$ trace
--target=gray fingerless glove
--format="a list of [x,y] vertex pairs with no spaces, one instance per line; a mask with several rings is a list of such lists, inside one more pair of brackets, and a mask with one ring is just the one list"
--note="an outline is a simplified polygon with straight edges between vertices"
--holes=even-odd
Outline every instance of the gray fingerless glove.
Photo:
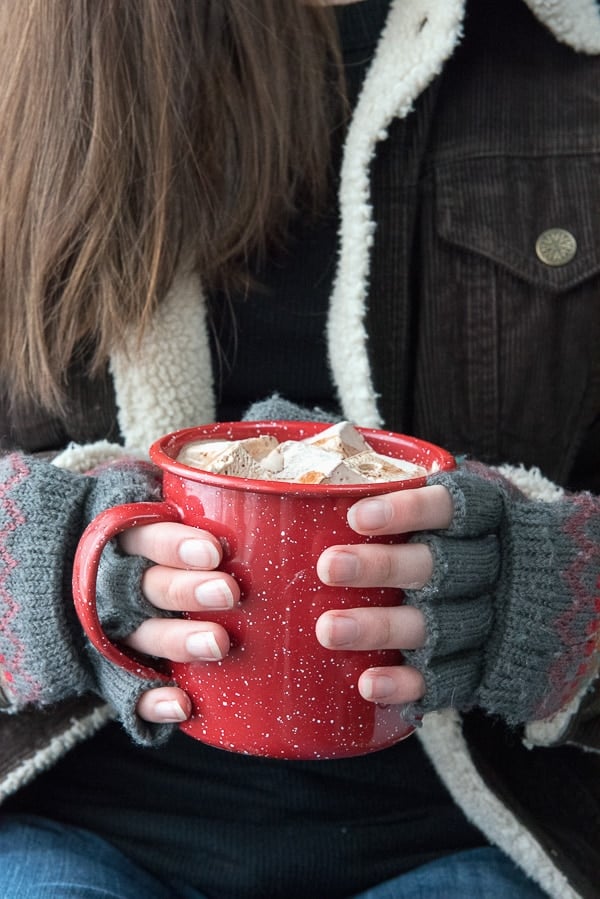
[[249,421],[274,420],[291,421],[301,421],[332,422],[336,420],[336,416],[318,407],[309,408],[303,407],[285,399],[275,392],[271,397],[254,403],[250,406],[244,415],[242,420]]
[[[0,460],[0,692],[5,710],[12,713],[28,705],[44,706],[88,692],[95,692],[110,703],[128,732],[140,743],[160,742],[172,731],[172,725],[154,726],[140,720],[133,709],[142,691],[163,682],[139,680],[103,658],[86,640],[74,610],[71,589],[72,562],[78,541],[86,525],[103,509],[125,502],[160,499],[160,479],[155,468],[146,463],[123,461],[97,469],[92,476],[73,474],[38,459],[14,453]],[[147,561],[122,554],[110,543],[103,554],[98,577],[98,604],[101,621],[114,639],[134,630],[147,616],[158,614],[142,597],[140,580]]]
[[428,711],[450,707],[466,710],[476,705],[513,725],[549,717],[567,704],[594,675],[599,647],[600,602],[597,595],[600,572],[600,499],[589,494],[568,495],[554,502],[531,501],[496,471],[478,463],[466,463],[456,471],[437,474],[428,479],[428,484],[442,484],[451,492],[456,512],[448,530],[416,535],[412,540],[429,544],[434,558],[434,574],[429,584],[419,591],[406,590],[406,602],[423,610],[427,626],[427,642],[423,649],[404,653],[407,662],[422,671],[427,688],[423,700],[408,707],[405,714],[413,720]]

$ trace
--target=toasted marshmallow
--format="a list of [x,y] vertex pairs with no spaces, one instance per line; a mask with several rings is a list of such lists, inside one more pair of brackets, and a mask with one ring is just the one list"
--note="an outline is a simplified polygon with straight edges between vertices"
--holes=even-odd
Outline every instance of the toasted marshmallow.
[[371,450],[357,454],[346,460],[346,465],[355,472],[363,476],[366,481],[374,482],[399,480],[424,476],[427,474],[426,469],[416,464],[382,455]]
[[340,465],[342,461],[341,456],[311,445],[303,441],[286,441],[280,445],[280,450],[283,460],[283,468],[278,477],[284,480],[299,481],[305,476],[310,474],[310,483],[318,483],[329,477],[336,467]]
[[284,466],[284,459],[279,446],[276,446],[275,448],[260,460],[260,463],[273,477],[283,470]]
[[369,451],[370,447],[358,430],[349,421],[342,421],[305,440],[304,443],[319,447],[330,452],[337,453],[344,459],[359,453]]
[[[245,456],[249,457],[257,463],[277,449],[278,440],[274,437],[267,434],[236,441],[211,440],[197,441],[186,445],[177,457],[177,461],[191,466],[221,473],[233,473],[221,471],[221,466],[231,464],[221,457],[231,455],[239,448],[244,452],[237,457],[242,468],[247,468],[249,463]],[[242,476],[257,477],[257,475],[240,475]]]
[[206,440],[191,443],[184,447],[177,458],[181,463],[219,474],[262,480],[275,480],[305,484],[326,484],[335,485],[390,481],[426,476],[425,467],[376,453],[368,444],[357,429],[348,422],[340,422],[312,437],[299,441],[290,440],[279,443],[274,436],[264,435],[234,441]]
[[262,465],[260,461],[252,457],[245,447],[239,444],[235,444],[211,461],[210,470],[213,473],[245,478],[259,479],[264,480],[273,477],[269,473]]
[[198,441],[186,444],[176,459],[183,464],[199,468],[209,468],[213,460],[231,447],[231,441],[217,440],[207,440],[203,441]]

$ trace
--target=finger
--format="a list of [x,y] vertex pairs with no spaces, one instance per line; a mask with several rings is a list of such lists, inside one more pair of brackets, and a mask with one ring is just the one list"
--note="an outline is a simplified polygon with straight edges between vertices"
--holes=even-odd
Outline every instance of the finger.
[[431,534],[424,534],[419,537],[427,546],[431,554],[433,567],[431,580],[426,586],[424,597],[429,599],[435,596],[443,596],[447,598],[459,598],[480,596],[493,590],[501,571],[501,559],[499,541],[497,537],[493,535],[476,538],[472,537],[467,539]]
[[229,649],[229,638],[225,628],[212,622],[151,618],[143,622],[124,642],[138,652],[178,662],[203,661],[218,661],[226,655]]
[[206,531],[182,524],[171,522],[163,522],[131,528],[119,535],[119,546],[125,552],[132,555],[139,555],[156,563],[174,568],[214,569],[220,564],[222,557],[222,548],[217,538]]
[[406,650],[421,648],[425,641],[425,620],[421,611],[411,606],[363,608],[340,610],[332,610],[322,614],[316,622],[316,636],[320,643],[328,649],[359,650],[389,649]]
[[136,707],[137,714],[143,719],[152,723],[177,723],[187,720],[191,714],[192,710],[191,700],[185,692],[176,687],[160,687],[144,692],[141,696]]
[[366,543],[362,544],[329,547],[319,557],[316,568],[319,578],[326,584],[333,586],[390,587],[406,589],[419,589],[430,580],[433,569],[433,560],[431,550],[427,545],[419,543],[387,545],[387,544]]
[[388,667],[366,669],[359,678],[358,687],[361,696],[368,701],[390,704],[404,704],[421,700],[425,693],[425,683],[422,676],[418,670],[410,666]]
[[450,525],[454,510],[452,498],[448,490],[443,485],[434,485],[420,488],[403,490],[364,499],[357,502],[349,509],[347,518],[351,528],[360,534],[369,535],[411,533],[415,531],[445,529]]
[[147,600],[159,609],[173,611],[185,611],[192,612],[204,609],[211,610],[224,610],[233,608],[240,598],[240,588],[234,579],[225,573],[199,572],[192,570],[182,570],[156,565],[145,570],[142,580],[142,590]]

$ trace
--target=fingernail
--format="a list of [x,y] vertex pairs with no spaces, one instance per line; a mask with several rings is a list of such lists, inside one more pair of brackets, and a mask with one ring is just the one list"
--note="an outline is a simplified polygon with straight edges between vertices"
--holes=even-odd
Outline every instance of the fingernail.
[[349,509],[348,518],[351,527],[357,527],[362,530],[375,530],[380,529],[388,525],[392,518],[393,511],[390,502],[384,498],[374,498],[361,501]]
[[345,584],[350,583],[358,577],[359,571],[359,562],[356,556],[351,553],[336,551],[324,557],[325,559],[325,570],[323,574],[329,584]]
[[203,631],[193,633],[187,637],[185,644],[187,651],[193,656],[200,659],[209,660],[218,660],[222,658],[222,655],[215,637],[211,631]]
[[354,643],[358,639],[360,630],[358,624],[353,618],[336,615],[330,615],[327,619],[327,630],[326,630],[328,645],[337,647]]
[[186,720],[188,716],[184,710],[178,702],[164,700],[156,703],[154,709],[157,716],[162,722],[180,722]]
[[362,677],[360,693],[365,699],[378,701],[386,699],[393,695],[396,689],[396,685],[394,681],[391,677],[384,675],[374,675],[366,677]]
[[229,587],[225,582],[218,580],[211,580],[196,587],[194,594],[196,600],[200,606],[213,609],[228,608],[232,608],[234,604],[234,597]]
[[188,539],[182,542],[179,547],[179,557],[184,564],[192,567],[212,569],[218,566],[220,562],[219,554],[215,546],[211,543],[204,540]]

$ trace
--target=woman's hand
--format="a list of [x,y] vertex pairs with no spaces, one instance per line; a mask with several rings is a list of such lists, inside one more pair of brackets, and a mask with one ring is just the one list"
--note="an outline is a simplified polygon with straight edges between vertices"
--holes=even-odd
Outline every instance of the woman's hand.
[[[212,534],[178,523],[161,523],[130,529],[120,535],[119,544],[122,551],[149,559],[154,564],[145,571],[142,582],[143,595],[156,609],[173,612],[220,611],[233,607],[240,599],[240,589],[234,578],[217,570],[222,558],[222,546]],[[355,546],[331,547],[322,554],[318,564],[318,574],[325,583],[343,586],[389,586],[401,588],[420,587],[431,577],[432,555],[426,546],[415,544],[398,545],[360,544]],[[317,637],[323,645],[333,649],[416,648],[424,641],[424,618],[415,607],[388,607],[326,612],[317,622]],[[356,503],[349,514],[350,525],[359,533],[367,535],[404,533],[446,526],[453,512],[448,492],[442,487],[430,487],[403,491]],[[141,653],[176,661],[217,661],[229,651],[229,638],[224,627],[213,622],[148,617],[124,642]],[[403,703],[422,697],[423,677],[411,666],[366,670],[358,683],[362,695],[370,700]],[[141,718],[152,723],[181,722],[191,714],[190,698],[179,687],[160,687],[142,693],[136,709]]]
[[[120,549],[129,554],[141,556],[155,563],[144,572],[142,583],[143,595],[156,609],[173,612],[222,611],[233,607],[240,599],[239,586],[231,576],[217,570],[222,558],[222,549],[218,540],[208,532],[177,523],[158,523],[127,530],[119,538]],[[172,618],[147,618],[124,642],[139,652],[175,661],[217,661],[227,654],[230,645],[226,630],[216,623]],[[186,693],[177,687],[160,687],[143,693],[137,705],[137,712],[142,719],[155,723],[180,722],[188,718],[191,712],[191,702]]]
[[[514,725],[551,716],[585,688],[597,672],[600,625],[597,596],[600,531],[600,499],[589,494],[561,495],[551,501],[530,499],[494,469],[468,461],[453,471],[434,474],[424,488],[403,490],[356,502],[347,515],[351,527],[361,535],[408,534],[411,542],[391,545],[375,543],[328,547],[319,558],[316,570],[323,583],[336,586],[397,588],[406,592],[405,603],[394,607],[327,611],[317,620],[316,637],[327,649],[362,650],[393,648],[405,653],[405,665],[366,669],[359,679],[359,691],[368,701],[403,704],[407,720],[417,720],[429,711],[452,707],[463,711],[478,706]],[[216,569],[221,559],[221,546],[212,535],[180,524],[156,524],[126,532],[121,541],[124,550],[156,563],[143,574],[143,595],[159,611],[223,610],[240,601],[236,581]],[[159,618],[145,620],[128,639],[129,645],[142,652],[175,660],[217,660],[229,651],[226,629],[214,623]],[[149,722],[182,721],[190,714],[190,702],[182,690],[162,687],[145,692],[137,704],[139,716]]]
[[[390,587],[402,589],[420,589],[431,579],[433,564],[432,555],[428,546],[416,543],[394,545],[366,544],[329,547],[320,557],[317,567],[319,578],[328,585],[358,587]],[[425,642],[425,620],[421,611],[411,606],[333,610],[322,614],[316,624],[317,639],[328,649],[356,650],[388,649],[411,650],[420,648]],[[453,516],[453,504],[449,493],[444,486],[430,486],[418,489],[409,489],[362,500],[353,505],[348,514],[349,525],[358,533],[367,536],[402,534],[447,528]],[[358,688],[363,698],[376,702],[404,704],[422,699],[425,689],[424,677],[413,666],[402,666],[367,669],[359,679]]]
[[598,672],[600,617],[597,594],[600,559],[600,499],[590,494],[565,494],[535,471],[514,471],[533,496],[528,496],[494,468],[468,460],[454,470],[433,474],[423,489],[401,491],[354,504],[347,519],[356,532],[366,535],[413,532],[409,543],[392,546],[369,544],[330,548],[319,558],[318,573],[327,584],[398,587],[405,590],[405,604],[395,607],[326,612],[317,623],[317,638],[328,648],[358,649],[394,648],[404,651],[406,666],[369,669],[359,677],[360,695],[371,701],[405,704],[405,718],[417,721],[427,712],[452,707],[463,712],[477,706],[504,719],[510,726],[551,717],[585,691]]

